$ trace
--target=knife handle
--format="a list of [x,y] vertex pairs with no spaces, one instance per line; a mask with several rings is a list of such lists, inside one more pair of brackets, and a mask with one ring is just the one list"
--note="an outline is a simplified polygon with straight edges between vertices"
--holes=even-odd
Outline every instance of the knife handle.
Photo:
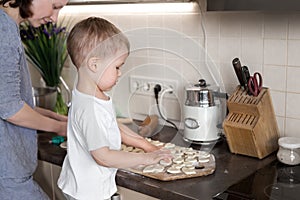
[[242,69],[242,74],[244,85],[244,87],[247,92],[249,91],[248,86],[248,82],[250,77],[250,73],[248,68],[247,66],[243,66]]
[[236,75],[241,86],[244,86],[243,78],[242,74],[242,70],[241,63],[239,59],[240,58],[234,58],[232,62]]

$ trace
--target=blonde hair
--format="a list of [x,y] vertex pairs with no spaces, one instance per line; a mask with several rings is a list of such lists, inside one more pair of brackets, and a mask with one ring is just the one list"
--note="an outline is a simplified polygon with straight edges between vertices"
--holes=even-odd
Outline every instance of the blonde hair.
[[126,36],[116,27],[111,23],[103,18],[95,17],[90,17],[83,20],[76,24],[72,29],[68,37],[67,42],[67,46],[68,52],[73,63],[78,69],[87,59],[95,54],[99,57],[103,59],[108,58],[106,57],[111,56],[119,50],[126,47],[126,50],[129,54],[130,45],[128,40]]

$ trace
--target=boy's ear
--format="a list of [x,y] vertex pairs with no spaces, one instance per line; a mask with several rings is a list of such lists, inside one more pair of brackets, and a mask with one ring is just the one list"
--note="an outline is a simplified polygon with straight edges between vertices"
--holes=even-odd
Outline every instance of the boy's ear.
[[98,66],[97,67],[99,60],[100,59],[96,57],[92,57],[88,59],[88,63],[87,64],[89,69],[93,72],[97,72]]

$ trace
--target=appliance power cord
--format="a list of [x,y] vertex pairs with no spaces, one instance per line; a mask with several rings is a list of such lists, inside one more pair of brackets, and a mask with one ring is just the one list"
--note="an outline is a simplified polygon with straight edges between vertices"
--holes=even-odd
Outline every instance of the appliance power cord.
[[164,120],[168,123],[172,125],[176,130],[177,132],[178,130],[178,129],[176,125],[172,121],[168,120],[166,116],[161,112],[160,105],[162,105],[162,100],[164,95],[168,92],[172,92],[174,90],[171,88],[165,89],[162,93],[160,99],[160,100],[159,102],[158,98],[159,100],[158,95],[161,90],[161,87],[159,84],[155,85],[154,90],[154,94],[156,102],[157,107],[159,114],[163,120]]

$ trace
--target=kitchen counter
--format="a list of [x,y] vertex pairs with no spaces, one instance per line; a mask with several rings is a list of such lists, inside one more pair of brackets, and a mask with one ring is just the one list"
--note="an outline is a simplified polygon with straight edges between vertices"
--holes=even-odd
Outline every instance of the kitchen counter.
[[[152,137],[152,139],[164,142],[171,142],[181,146],[190,146],[196,149],[203,150],[211,150],[211,153],[216,157],[216,169],[214,173],[208,176],[185,179],[166,182],[157,180],[123,170],[118,171],[116,179],[118,185],[159,199],[172,200],[178,199],[183,200],[191,200],[202,199],[206,200],[210,199],[217,194],[225,191],[230,186],[234,184],[277,159],[275,152],[262,160],[255,158],[230,153],[226,140],[223,138],[215,144],[191,145],[183,140],[180,132],[176,132],[172,127],[164,127],[159,133]],[[64,158],[66,154],[66,150],[49,143],[49,142],[54,135],[53,133],[39,133],[38,142],[39,147],[38,156],[39,159],[45,161],[61,166]]]

